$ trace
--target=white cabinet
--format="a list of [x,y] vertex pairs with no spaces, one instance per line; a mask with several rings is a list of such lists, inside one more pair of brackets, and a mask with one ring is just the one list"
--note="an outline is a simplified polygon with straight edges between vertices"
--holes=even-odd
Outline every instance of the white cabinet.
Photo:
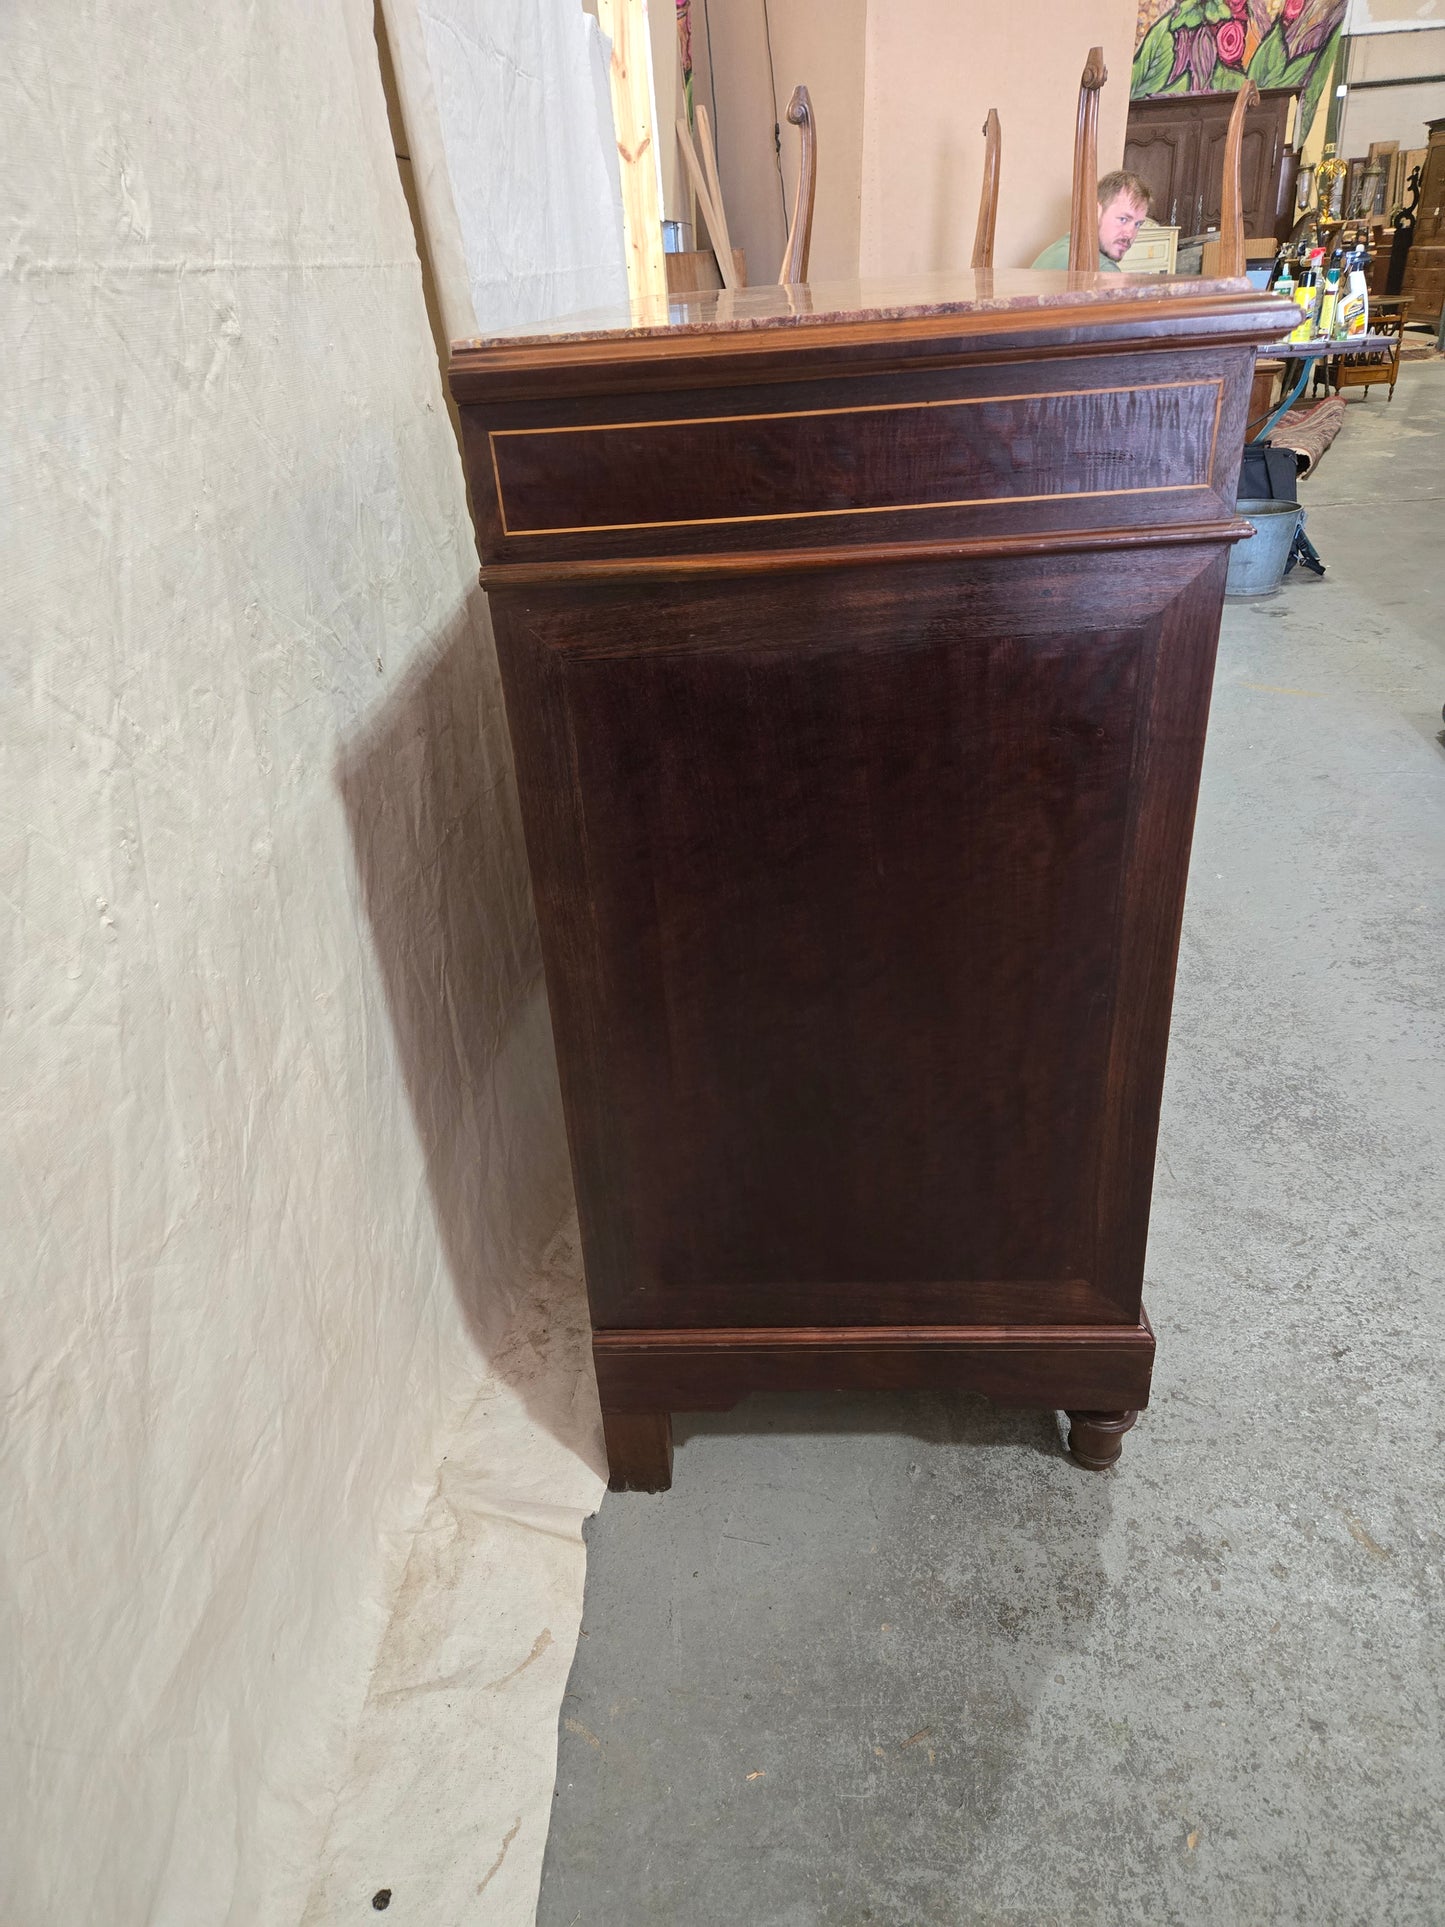
[[1177,249],[1180,231],[1177,226],[1165,226],[1147,219],[1140,229],[1135,241],[1119,263],[1121,272],[1171,274],[1175,271]]

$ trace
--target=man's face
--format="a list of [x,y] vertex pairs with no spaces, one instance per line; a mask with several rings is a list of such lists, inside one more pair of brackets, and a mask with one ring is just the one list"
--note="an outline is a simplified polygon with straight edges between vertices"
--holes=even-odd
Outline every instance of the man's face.
[[1099,211],[1099,248],[1103,255],[1118,262],[1129,249],[1147,216],[1147,205],[1141,204],[1126,194],[1121,194]]

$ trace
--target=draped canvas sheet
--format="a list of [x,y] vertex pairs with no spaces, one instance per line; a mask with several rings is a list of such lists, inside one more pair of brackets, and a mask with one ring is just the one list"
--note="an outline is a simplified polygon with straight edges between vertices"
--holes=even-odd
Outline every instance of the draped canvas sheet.
[[[30,1],[0,11],[0,243],[8,349],[0,428],[4,622],[0,630],[0,1234],[5,1252],[0,1615],[0,1915],[12,1922],[293,1923],[355,1877],[331,1823],[369,1771],[357,1739],[379,1652],[387,1691],[457,1667],[444,1625],[395,1648],[448,1514],[473,1521],[468,1667],[491,1738],[491,1777],[467,1793],[480,1880],[511,1833],[490,1919],[527,1918],[550,1800],[552,1729],[581,1596],[580,1520],[601,1491],[575,1254],[555,1237],[569,1197],[546,1015],[503,722],[462,483],[384,109],[368,0],[256,0],[245,8]],[[543,225],[547,203],[527,160],[496,183]]]
[[[304,1927],[355,1919],[383,1886],[418,1921],[532,1921],[551,1806],[558,1714],[579,1628],[583,1572],[579,1524],[601,1497],[602,1451],[574,1226],[556,1237],[494,1360],[496,1368],[450,1448],[409,1561],[359,1723],[352,1769],[343,1782]],[[446,333],[454,338],[627,297],[605,43],[575,0],[383,0],[382,12],[428,257]]]
[[579,0],[381,0],[449,336],[454,339],[624,301],[627,297],[621,199],[608,78],[608,47]]

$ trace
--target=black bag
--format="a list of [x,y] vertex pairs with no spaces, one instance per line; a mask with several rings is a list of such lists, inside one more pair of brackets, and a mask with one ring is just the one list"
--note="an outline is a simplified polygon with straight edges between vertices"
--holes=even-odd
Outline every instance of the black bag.
[[1290,449],[1253,444],[1245,447],[1237,495],[1240,500],[1275,500],[1293,502],[1297,501],[1298,456]]

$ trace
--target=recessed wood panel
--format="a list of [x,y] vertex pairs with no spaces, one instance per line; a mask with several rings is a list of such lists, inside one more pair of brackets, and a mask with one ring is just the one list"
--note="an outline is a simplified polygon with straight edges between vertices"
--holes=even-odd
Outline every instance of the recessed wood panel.
[[492,431],[490,445],[502,533],[508,538],[609,530],[678,528],[1086,497],[1132,497],[1209,487],[1224,384],[1210,379],[865,406]]
[[[1163,915],[1172,942],[1182,859],[1177,853],[1161,909],[1129,858],[1142,768],[1162,794],[1176,779],[1168,757],[1145,761],[1159,640],[1171,609],[1169,681],[1206,671],[1211,629],[1178,619],[1212,550],[858,572],[813,579],[588,593],[585,606],[560,590],[497,600],[498,629],[568,1110],[594,1320],[606,1325],[888,1323],[904,1304],[938,1322],[1085,1323],[1137,1317],[1143,1258],[1119,1266],[1121,1225],[1100,1220],[1121,945],[1131,917]],[[1167,1012],[1167,972],[1140,1004]]]

